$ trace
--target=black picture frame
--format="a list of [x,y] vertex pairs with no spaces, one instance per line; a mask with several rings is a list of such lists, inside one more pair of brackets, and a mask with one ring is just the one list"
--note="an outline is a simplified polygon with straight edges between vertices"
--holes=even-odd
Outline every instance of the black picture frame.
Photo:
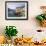
[[[28,20],[28,1],[5,1],[5,20]],[[25,6],[26,8],[25,9],[26,9],[25,13],[24,14],[27,14],[25,15],[26,17],[25,18],[24,17],[23,18],[20,17],[20,18],[19,17],[18,18],[16,17],[16,18],[10,18],[8,17],[9,14],[8,14],[8,10],[7,10],[8,8],[7,8],[7,3],[25,3],[27,5]],[[21,18],[21,19],[20,18]]]

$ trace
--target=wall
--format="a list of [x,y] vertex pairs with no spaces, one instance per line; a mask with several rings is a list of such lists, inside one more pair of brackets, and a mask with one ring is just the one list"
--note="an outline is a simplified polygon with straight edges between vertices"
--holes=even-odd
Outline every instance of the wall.
[[[18,31],[19,31],[18,36],[21,36],[23,34],[24,36],[31,36],[31,34],[35,34],[37,29],[43,29],[43,30],[46,30],[46,28],[41,27],[38,24],[35,18],[36,16],[37,15],[41,13],[40,6],[42,6],[42,5],[46,5],[46,0],[25,0],[25,1],[28,1],[29,4],[28,4],[28,20],[5,20],[5,1],[8,1],[8,0],[0,0],[0,35],[4,34],[4,31],[5,31],[4,29],[5,29],[5,27],[6,25],[13,25],[17,27]],[[14,1],[16,1],[14,0]],[[11,1],[11,0],[10,0]],[[17,0],[18,1],[18,0]],[[22,0],[21,0],[22,1]],[[23,1],[24,1],[24,0]]]

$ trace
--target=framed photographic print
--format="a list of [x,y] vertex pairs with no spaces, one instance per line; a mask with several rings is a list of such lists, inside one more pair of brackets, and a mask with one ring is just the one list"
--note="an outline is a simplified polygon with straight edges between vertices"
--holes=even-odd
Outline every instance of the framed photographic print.
[[5,4],[5,19],[8,20],[27,20],[28,18],[28,1],[6,1]]

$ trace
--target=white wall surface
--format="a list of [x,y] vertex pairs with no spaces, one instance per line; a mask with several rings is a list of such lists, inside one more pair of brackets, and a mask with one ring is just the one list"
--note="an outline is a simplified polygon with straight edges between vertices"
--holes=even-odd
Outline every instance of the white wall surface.
[[[37,36],[39,36],[39,34],[36,32],[37,29],[42,29],[42,30],[45,30],[46,33],[46,28],[40,27],[35,18],[38,14],[41,14],[40,6],[43,6],[44,5],[46,6],[46,0],[0,0],[0,35],[3,35],[4,34],[4,30],[6,25],[13,25],[17,27],[18,30],[19,31],[18,36],[21,36],[23,34],[24,36],[30,36],[31,37],[32,34],[38,34]],[[28,1],[28,16],[30,16],[28,17],[29,19],[28,20],[5,20],[5,1]],[[40,35],[40,37],[42,36]],[[40,33],[40,34],[42,34]]]

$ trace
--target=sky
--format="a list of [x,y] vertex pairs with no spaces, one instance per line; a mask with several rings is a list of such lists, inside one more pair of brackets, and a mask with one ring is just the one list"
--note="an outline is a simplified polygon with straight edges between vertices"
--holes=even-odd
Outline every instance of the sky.
[[25,5],[25,3],[7,3],[7,7],[11,9],[16,9],[16,7],[26,6]]

